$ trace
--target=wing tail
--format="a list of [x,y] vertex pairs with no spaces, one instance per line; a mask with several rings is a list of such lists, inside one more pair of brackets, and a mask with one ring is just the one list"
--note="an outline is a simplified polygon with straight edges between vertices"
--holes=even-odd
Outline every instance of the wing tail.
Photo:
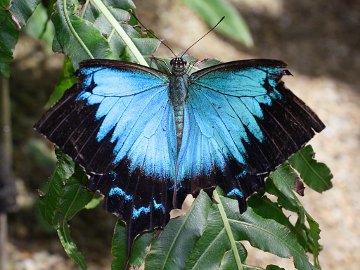
[[130,252],[134,240],[141,232],[164,227],[170,219],[169,213],[173,207],[172,204],[172,190],[168,187],[170,179],[147,176],[139,169],[134,170],[130,173],[128,169],[129,163],[125,159],[112,171],[103,175],[94,175],[90,177],[89,186],[93,191],[98,190],[105,196],[105,200],[104,204],[107,211],[115,214],[120,219],[126,223],[127,235],[127,251]]

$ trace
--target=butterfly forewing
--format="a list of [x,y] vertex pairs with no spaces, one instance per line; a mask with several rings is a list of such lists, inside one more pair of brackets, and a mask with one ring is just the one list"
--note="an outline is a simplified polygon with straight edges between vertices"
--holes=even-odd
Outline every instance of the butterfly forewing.
[[168,94],[169,85],[167,76],[155,70],[137,65],[107,60],[95,60],[83,62],[77,74],[79,82],[66,92],[59,102],[47,112],[35,127],[40,132],[61,148],[83,167],[90,177],[89,186],[92,190],[99,190],[105,197],[107,209],[123,219],[131,229],[132,239],[143,230],[164,226],[169,218],[169,213],[172,206],[171,202],[173,183],[175,176],[176,140],[173,109]]
[[218,185],[222,187],[228,195],[235,196],[239,201],[240,209],[244,210],[246,205],[245,198],[254,192],[264,190],[263,180],[276,166],[280,164],[307,142],[314,134],[314,130],[318,132],[324,128],[323,124],[311,110],[292,93],[288,90],[280,80],[284,74],[289,74],[284,63],[280,61],[270,60],[247,60],[236,61],[218,65],[201,70],[191,75],[187,101],[185,107],[185,123],[182,144],[179,155],[179,180],[187,192],[195,193],[200,189]]

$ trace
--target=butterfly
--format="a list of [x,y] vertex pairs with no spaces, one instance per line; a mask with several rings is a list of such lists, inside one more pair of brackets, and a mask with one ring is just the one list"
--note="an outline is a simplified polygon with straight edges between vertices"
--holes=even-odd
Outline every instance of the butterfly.
[[265,177],[325,127],[316,114],[287,88],[281,80],[284,75],[290,75],[285,63],[277,60],[259,59],[235,61],[218,64],[190,73],[189,66],[182,56],[171,59],[171,72],[165,72],[133,63],[101,59],[82,61],[77,72],[78,82],[72,86],[54,106],[47,111],[36,125],[36,129],[59,147],[84,169],[89,178],[89,189],[103,193],[105,208],[126,223],[128,242],[130,246],[135,237],[143,231],[164,227],[170,219],[169,212],[174,208],[180,208],[187,194],[196,195],[202,189],[209,189],[220,186],[229,197],[237,198],[241,213],[246,210],[246,198],[255,192],[263,192]]

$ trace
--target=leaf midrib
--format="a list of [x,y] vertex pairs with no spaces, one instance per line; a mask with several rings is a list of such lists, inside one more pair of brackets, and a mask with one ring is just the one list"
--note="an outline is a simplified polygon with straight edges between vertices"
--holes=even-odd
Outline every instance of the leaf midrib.
[[[260,227],[256,226],[253,224],[245,222],[232,219],[230,219],[231,222],[240,224],[243,226],[247,227],[251,227],[258,230],[262,231],[272,236],[276,239],[279,239],[279,242],[283,244],[284,246],[288,247],[289,250],[291,250],[295,251],[295,253],[302,257],[304,256],[299,252],[296,249],[292,248],[292,245],[287,245],[287,243],[280,238],[275,235],[277,234],[274,234],[270,231],[264,229]],[[291,253],[290,255],[292,255]],[[290,234],[290,231],[289,232]]]
[[90,58],[94,59],[94,57],[91,52],[85,44],[74,28],[72,24],[71,20],[68,13],[67,6],[67,0],[63,0],[63,10],[65,18],[65,19],[70,30],[76,39],[86,52],[88,54]]
[[231,229],[228,217],[227,217],[226,213],[216,189],[213,192],[214,199],[218,202],[217,206],[219,210],[225,229],[229,239],[231,245],[231,249],[233,252],[234,257],[238,268],[238,270],[243,270],[243,267],[240,256],[239,256],[236,244]]
[[190,214],[191,214],[194,208],[195,204],[195,202],[194,201],[188,213],[187,214],[174,238],[174,240],[171,244],[169,251],[166,255],[165,259],[164,260],[164,264],[163,264],[161,269],[165,269],[165,267],[171,254],[176,242],[178,241],[179,236],[186,224],[186,221],[190,218]]
[[210,248],[211,247],[215,244],[216,240],[220,237],[221,234],[222,236],[225,229],[224,227],[223,229],[221,229],[215,238],[211,242],[203,252],[191,269],[195,269],[195,268],[197,265],[205,255]]
[[327,188],[327,189],[331,188],[331,185],[327,183],[323,177],[317,173],[317,171],[312,167],[314,166],[311,166],[308,160],[307,160],[302,152],[300,152],[300,155],[303,160],[309,169],[322,181]]

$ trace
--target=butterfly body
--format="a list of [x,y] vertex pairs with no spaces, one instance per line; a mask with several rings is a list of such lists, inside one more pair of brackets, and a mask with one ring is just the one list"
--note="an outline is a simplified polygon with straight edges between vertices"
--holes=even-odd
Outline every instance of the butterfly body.
[[185,60],[175,57],[171,62],[172,69],[169,74],[137,64],[101,59],[83,61],[77,73],[78,83],[68,90],[56,105],[51,108],[36,125],[36,129],[57,145],[83,167],[89,176],[89,189],[98,190],[104,195],[106,208],[127,223],[128,244],[142,231],[166,226],[171,208],[180,207],[187,194],[195,195],[201,190],[220,186],[228,196],[236,197],[241,212],[246,210],[246,198],[255,192],[261,192],[264,188],[264,180],[272,170],[300,148],[316,133],[325,127],[319,118],[281,82],[282,76],[290,74],[286,69],[286,64],[280,61],[262,59],[235,61],[211,66],[189,74]]
[[171,102],[174,112],[176,132],[177,146],[177,153],[180,149],[184,125],[184,110],[185,104],[188,94],[188,84],[189,76],[185,73],[186,63],[182,58],[174,58],[171,63],[172,65],[172,70],[171,75],[169,79],[169,98]]

